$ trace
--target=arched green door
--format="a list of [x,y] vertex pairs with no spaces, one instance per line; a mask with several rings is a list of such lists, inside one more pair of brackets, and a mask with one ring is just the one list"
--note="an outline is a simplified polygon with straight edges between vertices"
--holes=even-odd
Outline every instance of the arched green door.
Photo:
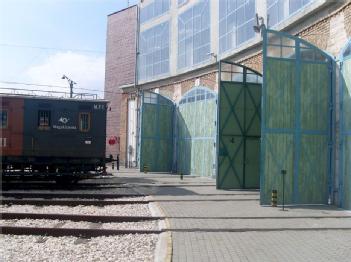
[[173,152],[173,135],[174,103],[167,98],[155,93],[144,91],[142,97],[140,135],[140,170],[142,171],[145,169],[151,172],[172,172]]
[[264,30],[263,34],[264,40],[263,48],[264,70],[262,109],[262,120],[261,124],[262,132],[261,167],[261,204],[270,204],[272,188],[278,190],[278,203],[281,203],[282,197],[283,179],[280,170],[286,170],[285,181],[285,202],[291,204],[327,204],[332,195],[332,166],[333,144],[332,134],[333,108],[333,96],[334,66],[332,58],[314,46],[299,38],[288,34],[271,30]]
[[215,175],[216,137],[217,95],[216,93],[205,87],[196,87],[185,93],[177,106],[176,123],[177,158],[176,159],[177,169],[178,173],[189,175],[191,175],[211,177]]
[[259,165],[260,141],[261,97],[262,79],[260,74],[244,66],[225,61],[220,61],[220,84],[219,95],[218,118],[218,146],[217,189],[226,189],[259,188]]

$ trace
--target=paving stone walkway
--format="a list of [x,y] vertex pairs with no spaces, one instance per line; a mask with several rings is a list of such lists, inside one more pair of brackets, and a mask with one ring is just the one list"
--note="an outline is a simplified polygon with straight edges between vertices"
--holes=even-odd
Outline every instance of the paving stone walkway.
[[214,179],[186,177],[182,181],[177,175],[146,174],[125,170],[117,175],[121,181],[134,181],[136,191],[143,193],[153,195],[169,219],[173,245],[172,262],[215,261],[221,262],[232,261],[265,261],[269,262],[282,261],[344,261],[351,262],[351,212],[343,210],[330,206],[318,206],[288,207],[286,212],[279,208],[265,207],[259,206],[259,192],[238,190],[230,191],[216,190]]

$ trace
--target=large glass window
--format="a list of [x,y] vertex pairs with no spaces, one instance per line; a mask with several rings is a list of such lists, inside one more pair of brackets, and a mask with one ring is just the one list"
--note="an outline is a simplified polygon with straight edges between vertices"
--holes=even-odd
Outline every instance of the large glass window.
[[187,2],[189,1],[187,0],[178,0],[178,6],[180,6],[186,3]]
[[7,110],[2,110],[0,111],[1,117],[1,128],[7,128],[8,126],[8,114]]
[[170,6],[170,0],[154,0],[153,2],[140,9],[140,23],[144,23],[145,22],[161,15],[169,10]]
[[294,13],[298,11],[308,4],[315,0],[267,0],[267,15],[269,16],[268,23],[269,27],[272,27],[284,20]]
[[219,53],[234,49],[241,44],[253,38],[255,35],[253,28],[255,24],[255,17],[256,9],[255,0],[220,0],[219,3]]
[[179,15],[178,20],[178,68],[190,67],[190,66],[198,64],[209,59],[210,59],[210,15],[209,0],[203,0]]
[[309,3],[313,1],[314,0],[289,0],[289,14],[293,14],[294,13]]
[[169,22],[165,22],[140,33],[139,54],[139,80],[146,80],[154,78],[156,76],[167,74],[169,71]]

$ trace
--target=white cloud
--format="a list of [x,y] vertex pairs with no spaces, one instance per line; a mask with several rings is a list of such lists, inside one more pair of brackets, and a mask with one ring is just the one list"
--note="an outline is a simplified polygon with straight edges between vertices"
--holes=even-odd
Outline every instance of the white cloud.
[[[40,84],[45,84],[63,86],[67,86],[67,90],[60,88],[56,88],[52,87],[51,90],[58,91],[65,91],[69,92],[68,83],[66,79],[61,79],[63,74],[67,75],[71,79],[77,83],[75,86],[76,90],[73,91],[76,93],[97,93],[101,99],[103,97],[103,93],[99,92],[83,90],[77,89],[80,88],[104,91],[104,73],[105,61],[103,56],[90,55],[86,55],[69,51],[71,52],[61,52],[50,56],[40,64],[31,67],[25,71],[24,77],[30,82]],[[37,89],[43,89],[48,90],[48,88],[36,88]]]

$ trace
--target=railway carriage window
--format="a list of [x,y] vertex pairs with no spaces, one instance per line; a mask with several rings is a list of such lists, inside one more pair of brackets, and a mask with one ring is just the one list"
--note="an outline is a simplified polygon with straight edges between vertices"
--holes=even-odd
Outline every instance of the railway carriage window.
[[51,112],[47,110],[39,110],[38,113],[38,127],[42,129],[48,129],[50,126],[50,120]]
[[79,116],[79,127],[80,131],[85,132],[89,131],[90,129],[90,113],[80,113]]
[[8,112],[6,110],[2,110],[1,112],[0,110],[1,114],[1,128],[7,128],[8,126]]

